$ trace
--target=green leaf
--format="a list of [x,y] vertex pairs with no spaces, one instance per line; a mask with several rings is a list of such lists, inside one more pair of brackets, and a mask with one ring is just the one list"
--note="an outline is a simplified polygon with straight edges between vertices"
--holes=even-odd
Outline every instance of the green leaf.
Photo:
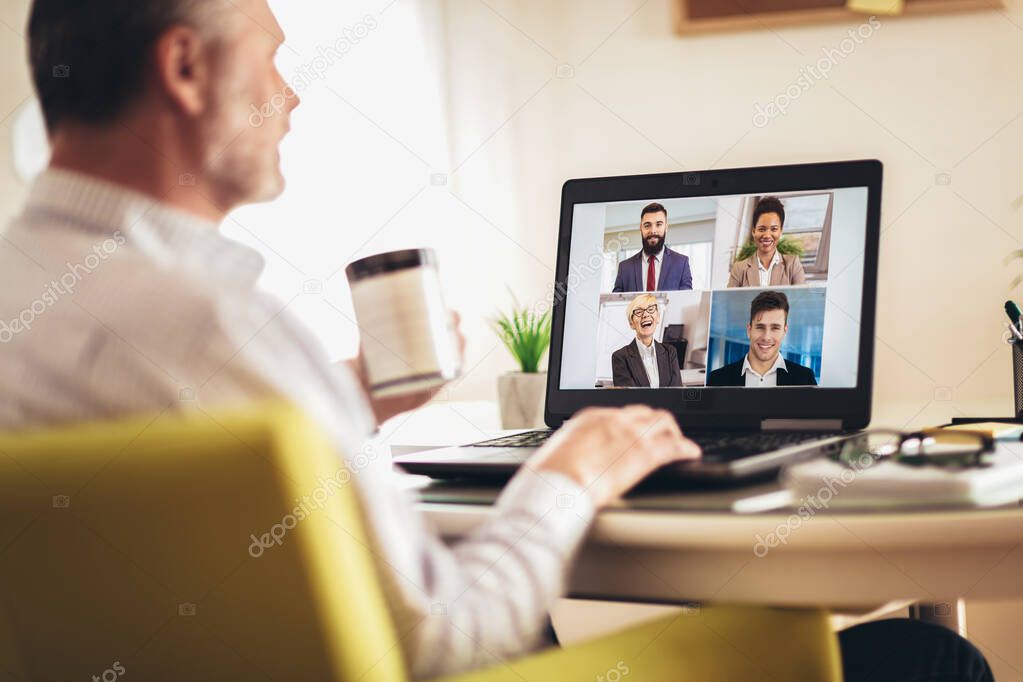
[[[804,250],[801,244],[793,239],[784,236],[778,241],[777,248],[778,252],[784,255],[795,255],[800,257],[804,255]],[[737,253],[735,259],[736,262],[750,258],[757,250],[755,243],[749,241],[742,246]]]
[[495,332],[515,359],[524,373],[535,373],[539,371],[540,364],[550,345],[552,319],[550,311],[540,313],[527,307],[519,305],[513,296],[514,305],[509,312],[501,313],[491,322]]

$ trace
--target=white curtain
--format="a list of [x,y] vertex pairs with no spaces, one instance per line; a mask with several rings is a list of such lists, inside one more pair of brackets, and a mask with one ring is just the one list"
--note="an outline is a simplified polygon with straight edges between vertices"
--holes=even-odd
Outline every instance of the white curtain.
[[[557,130],[550,123],[556,62],[527,42],[485,3],[438,0],[396,0],[383,4],[358,1],[340,4],[271,1],[288,38],[280,57],[281,72],[295,84],[304,103],[293,115],[293,129],[281,149],[288,189],[274,204],[239,209],[228,223],[226,232],[264,251],[269,263],[263,284],[290,303],[290,308],[322,337],[334,358],[354,355],[358,337],[342,267],[347,261],[372,253],[411,246],[428,246],[438,250],[448,304],[463,314],[463,329],[469,341],[465,377],[449,388],[444,398],[494,398],[496,373],[515,368],[488,321],[515,298],[527,305],[549,301],[552,290],[557,216],[549,201],[559,193],[560,177],[530,177],[524,184],[520,141],[528,134],[530,145],[556,150]],[[544,197],[531,196],[524,188],[547,187]]]

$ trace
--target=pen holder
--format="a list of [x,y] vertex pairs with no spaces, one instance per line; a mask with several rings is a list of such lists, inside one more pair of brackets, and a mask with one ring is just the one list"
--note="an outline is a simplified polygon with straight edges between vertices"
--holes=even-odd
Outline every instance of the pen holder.
[[1023,342],[1016,342],[1012,344],[1013,368],[1014,390],[1014,415],[1017,420],[1023,419]]

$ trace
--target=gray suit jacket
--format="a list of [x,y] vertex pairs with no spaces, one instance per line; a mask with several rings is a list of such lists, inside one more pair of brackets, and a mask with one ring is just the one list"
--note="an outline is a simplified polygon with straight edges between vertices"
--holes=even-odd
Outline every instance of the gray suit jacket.
[[[800,285],[806,282],[805,270],[798,256],[782,254],[780,263],[771,270],[770,286],[789,285]],[[743,287],[760,287],[759,270],[756,260],[758,254],[754,253],[751,257],[734,263],[731,269],[728,284],[728,288]]]
[[[613,385],[617,387],[650,387],[650,382],[641,359],[636,345],[637,341],[633,340],[625,346],[615,351],[612,355],[612,363]],[[659,379],[659,387],[681,387],[682,383],[677,353],[674,347],[654,341]]]

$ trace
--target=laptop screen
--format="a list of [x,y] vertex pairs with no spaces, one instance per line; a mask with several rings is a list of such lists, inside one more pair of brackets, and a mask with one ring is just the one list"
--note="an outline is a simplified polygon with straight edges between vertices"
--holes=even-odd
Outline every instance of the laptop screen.
[[784,387],[856,388],[858,374],[869,188],[855,186],[785,192],[768,186],[755,193],[679,197],[651,196],[636,200],[584,203],[572,205],[567,277],[564,281],[564,322],[558,381],[560,390],[719,388],[736,390]]

